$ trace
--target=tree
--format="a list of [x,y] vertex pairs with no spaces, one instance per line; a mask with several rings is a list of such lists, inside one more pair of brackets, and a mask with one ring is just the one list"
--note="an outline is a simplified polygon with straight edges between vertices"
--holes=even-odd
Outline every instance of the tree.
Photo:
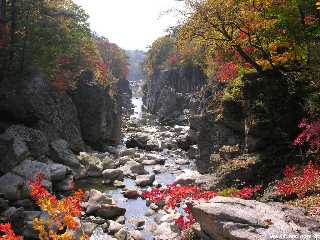
[[[275,1],[267,0],[259,0],[255,1],[251,0],[240,1],[234,0],[186,0],[187,9],[184,13],[186,20],[179,30],[179,46],[183,47],[188,42],[195,41],[207,48],[212,58],[217,50],[228,49],[236,52],[242,59],[258,72],[262,72],[264,69],[275,68],[279,65],[292,61],[303,61],[307,60],[307,54],[308,42],[315,33],[312,34],[312,30],[310,26],[306,26],[305,21],[304,14],[313,10],[315,5],[314,1],[284,0]],[[318,25],[318,17],[314,23]],[[250,52],[245,50],[251,48]]]

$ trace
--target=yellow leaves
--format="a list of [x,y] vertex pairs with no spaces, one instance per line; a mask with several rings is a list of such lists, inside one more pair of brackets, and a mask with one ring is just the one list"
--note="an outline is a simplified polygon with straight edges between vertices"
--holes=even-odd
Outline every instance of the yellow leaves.
[[39,233],[38,236],[40,240],[49,240],[49,236],[48,234],[46,225],[44,220],[39,218],[34,218],[33,221],[33,229],[37,231]]
[[35,218],[33,221],[33,227],[39,234],[39,240],[77,240],[69,231],[78,231],[80,226],[80,225],[76,218],[82,216],[82,209],[80,204],[83,200],[84,196],[84,191],[81,190],[77,191],[72,195],[59,200],[45,189],[42,184],[42,178],[38,177],[36,181],[30,181],[29,185],[31,190],[32,197],[36,200],[37,204],[41,207],[42,211],[46,212],[48,215],[45,219],[39,218]]
[[319,11],[320,9],[320,0],[317,0],[316,5],[316,7]]

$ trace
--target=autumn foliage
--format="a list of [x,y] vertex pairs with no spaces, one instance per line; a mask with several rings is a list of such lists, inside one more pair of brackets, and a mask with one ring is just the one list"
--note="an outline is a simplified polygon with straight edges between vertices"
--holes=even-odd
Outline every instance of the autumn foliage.
[[[77,191],[70,196],[64,198],[59,200],[56,196],[52,195],[43,185],[43,176],[40,174],[34,179],[29,182],[30,193],[32,197],[40,207],[42,211],[48,213],[48,219],[35,218],[33,224],[34,229],[39,232],[39,239],[44,240],[77,240],[73,235],[71,235],[70,231],[80,231],[80,223],[75,218],[82,216],[82,209],[80,205],[83,200],[84,196],[84,191],[81,190]],[[86,236],[82,236],[82,239],[86,239]]]
[[[219,192],[209,191],[205,191],[196,186],[183,186],[172,184],[174,185],[168,185],[163,189],[153,188],[143,193],[143,197],[155,203],[165,202],[165,208],[173,210],[178,211],[179,208],[184,210],[184,213],[179,216],[175,221],[181,230],[185,230],[191,227],[195,223],[195,219],[194,219],[190,210],[186,205],[186,203],[191,202],[202,200],[209,200],[221,194]],[[258,185],[254,187],[247,187],[239,190],[235,189],[227,194],[233,197],[248,199],[252,198],[254,194],[261,189],[261,185]]]
[[10,223],[6,223],[4,224],[0,224],[0,240],[22,240],[23,238],[19,236],[17,236],[14,232]]
[[320,118],[313,122],[309,122],[304,118],[299,125],[299,128],[303,130],[294,141],[293,145],[297,146],[305,144],[309,145],[308,146],[309,152],[314,152],[316,156],[316,161],[314,162],[310,161],[303,169],[299,171],[296,166],[292,165],[293,166],[288,165],[285,169],[283,174],[285,179],[277,182],[277,189],[283,194],[287,196],[296,195],[299,197],[304,197],[307,192],[313,192],[320,187],[320,167],[318,163],[320,142]]
[[297,170],[296,166],[286,166],[284,173],[285,179],[277,182],[277,189],[283,194],[287,196],[296,195],[300,197],[304,197],[306,193],[315,190],[316,187],[320,187],[320,167],[310,161],[301,171]]

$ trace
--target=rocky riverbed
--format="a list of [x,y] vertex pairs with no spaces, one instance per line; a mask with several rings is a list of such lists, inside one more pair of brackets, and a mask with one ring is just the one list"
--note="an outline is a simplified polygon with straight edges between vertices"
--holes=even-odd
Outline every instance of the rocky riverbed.
[[[37,234],[32,228],[32,219],[36,217],[45,217],[38,207],[29,199],[27,181],[41,171],[44,175],[44,185],[60,197],[66,196],[72,190],[74,181],[78,187],[86,190],[86,198],[82,205],[85,214],[80,219],[83,232],[90,236],[94,240],[106,240],[110,239],[125,240],[154,239],[158,240],[181,239],[181,233],[176,223],[178,216],[175,212],[165,209],[162,203],[154,204],[143,199],[142,192],[152,187],[161,187],[169,184],[186,185],[195,185],[207,190],[215,190],[224,185],[225,177],[214,174],[200,174],[196,167],[196,159],[199,159],[199,151],[194,138],[195,133],[187,126],[165,126],[158,123],[157,119],[142,111],[142,99],[134,99],[134,113],[122,122],[126,123],[122,128],[122,142],[116,146],[106,146],[104,151],[97,152],[89,149],[76,155],[71,151],[67,142],[61,139],[48,143],[40,131],[20,126],[13,126],[1,135],[1,139],[13,138],[12,151],[8,151],[6,157],[17,160],[17,165],[0,178],[0,198],[1,220],[5,222],[9,220],[25,239],[37,239]],[[208,201],[200,201],[189,207],[197,223],[192,227],[198,239],[239,240],[274,239],[274,236],[285,236],[287,240],[292,236],[305,236],[316,240],[320,235],[319,219],[308,217],[304,209],[292,207],[279,203],[265,203],[226,197],[216,197]],[[238,156],[239,148],[224,146],[218,154],[212,154],[212,162],[228,161],[232,164],[234,157],[237,162],[251,162],[247,155],[242,161]]]
[[[150,115],[141,112],[142,99],[134,99],[135,111],[123,129],[123,144],[109,150],[115,157],[112,166],[98,168],[89,175],[97,177],[78,181],[79,186],[90,191],[88,202],[85,205],[88,215],[94,214],[87,219],[84,219],[86,228],[93,232],[91,239],[129,239],[173,239],[177,239],[180,233],[174,222],[177,217],[172,213],[165,212],[160,206],[149,203],[141,197],[142,192],[150,187],[159,187],[174,183],[193,184],[200,175],[194,168],[193,158],[197,156],[197,146],[188,146],[191,151],[185,151],[178,147],[187,142],[182,136],[188,137],[189,126],[175,126],[171,127],[159,125]],[[85,160],[94,162],[102,167],[104,162],[98,163],[104,153],[81,153],[79,157],[81,161]],[[101,204],[105,201],[116,205],[112,210],[105,211]],[[102,224],[96,224],[99,218],[114,218]],[[92,199],[100,199],[98,202]]]

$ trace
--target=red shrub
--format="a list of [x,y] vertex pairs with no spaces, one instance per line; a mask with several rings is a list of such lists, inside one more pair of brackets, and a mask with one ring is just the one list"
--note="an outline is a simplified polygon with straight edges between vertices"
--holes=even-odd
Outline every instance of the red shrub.
[[320,170],[319,166],[316,165],[310,161],[306,167],[302,170],[301,174],[298,174],[295,166],[288,166],[285,168],[284,175],[287,179],[280,181],[278,181],[277,185],[277,189],[279,190],[281,194],[288,196],[296,194],[297,196],[302,197],[306,194],[305,193],[313,189],[320,181]]
[[7,224],[0,224],[0,231],[1,233],[0,240],[22,240],[23,238],[19,236],[16,235],[13,230],[10,223],[5,223]]
[[296,145],[300,145],[304,143],[305,143],[309,144],[310,148],[310,150],[318,150],[320,145],[320,119],[318,119],[314,122],[310,123],[305,119],[303,119],[299,126],[300,129],[304,129],[302,133],[298,135],[299,136],[295,139],[293,144]]

